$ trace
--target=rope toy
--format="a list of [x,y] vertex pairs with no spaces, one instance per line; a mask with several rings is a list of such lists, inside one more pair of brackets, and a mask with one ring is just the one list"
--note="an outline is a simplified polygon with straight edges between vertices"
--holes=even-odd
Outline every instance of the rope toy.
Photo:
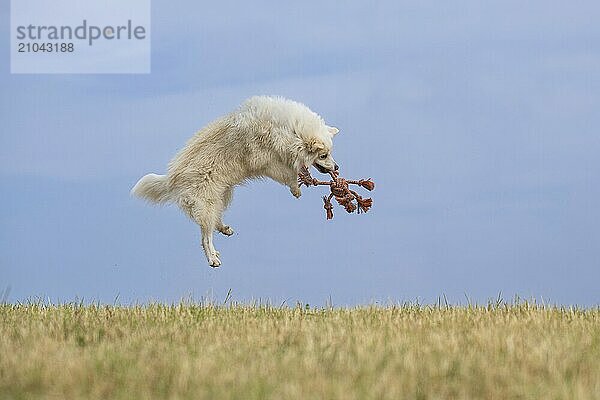
[[[327,220],[333,219],[333,205],[331,201],[333,197],[349,214],[355,211],[359,214],[368,211],[372,205],[372,198],[363,198],[357,193],[349,188],[350,184],[358,185],[370,191],[374,189],[375,185],[371,178],[358,180],[348,180],[340,177],[338,172],[330,171],[331,181],[320,181],[312,177],[307,167],[303,167],[298,174],[298,182],[300,186],[304,185],[308,187],[311,186],[326,185],[330,186],[331,193],[327,196],[323,197]],[[356,199],[356,204],[353,203]]]

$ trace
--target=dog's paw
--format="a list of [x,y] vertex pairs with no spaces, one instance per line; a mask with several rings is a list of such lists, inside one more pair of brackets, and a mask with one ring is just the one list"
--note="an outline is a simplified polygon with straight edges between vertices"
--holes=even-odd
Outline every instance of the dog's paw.
[[302,193],[301,194],[301,189],[298,187],[294,187],[296,188],[291,188],[290,190],[293,196],[297,198],[301,197]]
[[226,225],[222,225],[222,226],[218,228],[218,231],[224,235],[229,236],[233,235],[234,233],[234,231],[230,226]]
[[216,253],[208,257],[208,262],[211,267],[216,268],[220,266],[221,264],[221,262],[219,258],[218,252],[214,252]]

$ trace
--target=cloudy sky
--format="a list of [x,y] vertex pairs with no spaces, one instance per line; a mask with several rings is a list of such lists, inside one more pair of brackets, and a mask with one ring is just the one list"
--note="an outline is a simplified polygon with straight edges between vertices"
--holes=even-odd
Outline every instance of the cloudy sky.
[[[43,296],[57,302],[78,299],[124,303],[208,298],[223,299],[230,288],[234,300],[296,303],[347,305],[411,301],[433,302],[443,294],[453,303],[519,296],[555,303],[588,305],[599,304],[600,260],[600,4],[596,2],[425,2],[295,2],[289,6],[278,2],[172,2],[152,1],[152,74],[140,75],[10,75],[9,56],[0,65],[0,290],[10,302]],[[366,215],[346,215],[338,207],[334,221],[325,221],[319,189],[305,189],[300,201],[285,188],[267,180],[239,188],[225,219],[237,232],[232,238],[215,237],[224,264],[218,269],[209,269],[199,244],[199,229],[173,207],[151,207],[129,196],[130,187],[146,172],[164,173],[167,162],[196,130],[254,94],[276,94],[302,101],[340,129],[334,153],[346,177],[372,177],[377,183],[372,211]],[[0,52],[9,55],[9,6],[0,2]]]

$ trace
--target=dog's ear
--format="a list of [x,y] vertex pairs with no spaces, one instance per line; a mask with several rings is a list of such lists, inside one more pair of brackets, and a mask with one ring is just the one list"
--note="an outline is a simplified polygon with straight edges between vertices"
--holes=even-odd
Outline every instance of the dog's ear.
[[332,137],[336,135],[339,131],[339,129],[335,127],[329,126],[327,126],[327,129],[329,133],[330,133]]
[[320,140],[316,138],[310,138],[305,144],[306,148],[309,153],[317,153],[322,150],[325,149],[325,144]]

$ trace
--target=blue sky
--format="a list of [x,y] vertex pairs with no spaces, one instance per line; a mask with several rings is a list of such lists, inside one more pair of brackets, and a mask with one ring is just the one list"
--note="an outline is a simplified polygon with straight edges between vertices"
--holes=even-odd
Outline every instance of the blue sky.
[[[62,302],[79,298],[109,302],[175,301],[186,297],[223,299],[231,287],[234,300],[322,304],[330,298],[337,305],[416,300],[432,302],[444,293],[451,302],[484,301],[497,295],[531,297],[555,303],[590,305],[599,303],[600,261],[600,112],[600,5],[596,2],[463,2],[455,3],[382,1],[375,5],[362,2],[231,3],[167,2],[152,1],[152,73],[148,75],[10,75],[8,55],[0,66],[0,290],[10,286],[10,302],[39,296]],[[239,188],[225,219],[237,230],[233,238],[217,237],[216,246],[222,253],[223,267],[210,270],[200,249],[198,228],[173,207],[151,207],[129,196],[129,189],[142,174],[165,171],[167,162],[195,131],[254,94],[277,94],[304,102],[341,130],[335,142],[335,157],[347,177],[372,177],[377,183],[372,211],[366,215],[347,215],[338,208],[334,221],[324,221],[320,189],[305,189],[300,201],[291,197],[287,189],[267,180]],[[7,2],[0,3],[0,52],[9,55],[9,11]]]

